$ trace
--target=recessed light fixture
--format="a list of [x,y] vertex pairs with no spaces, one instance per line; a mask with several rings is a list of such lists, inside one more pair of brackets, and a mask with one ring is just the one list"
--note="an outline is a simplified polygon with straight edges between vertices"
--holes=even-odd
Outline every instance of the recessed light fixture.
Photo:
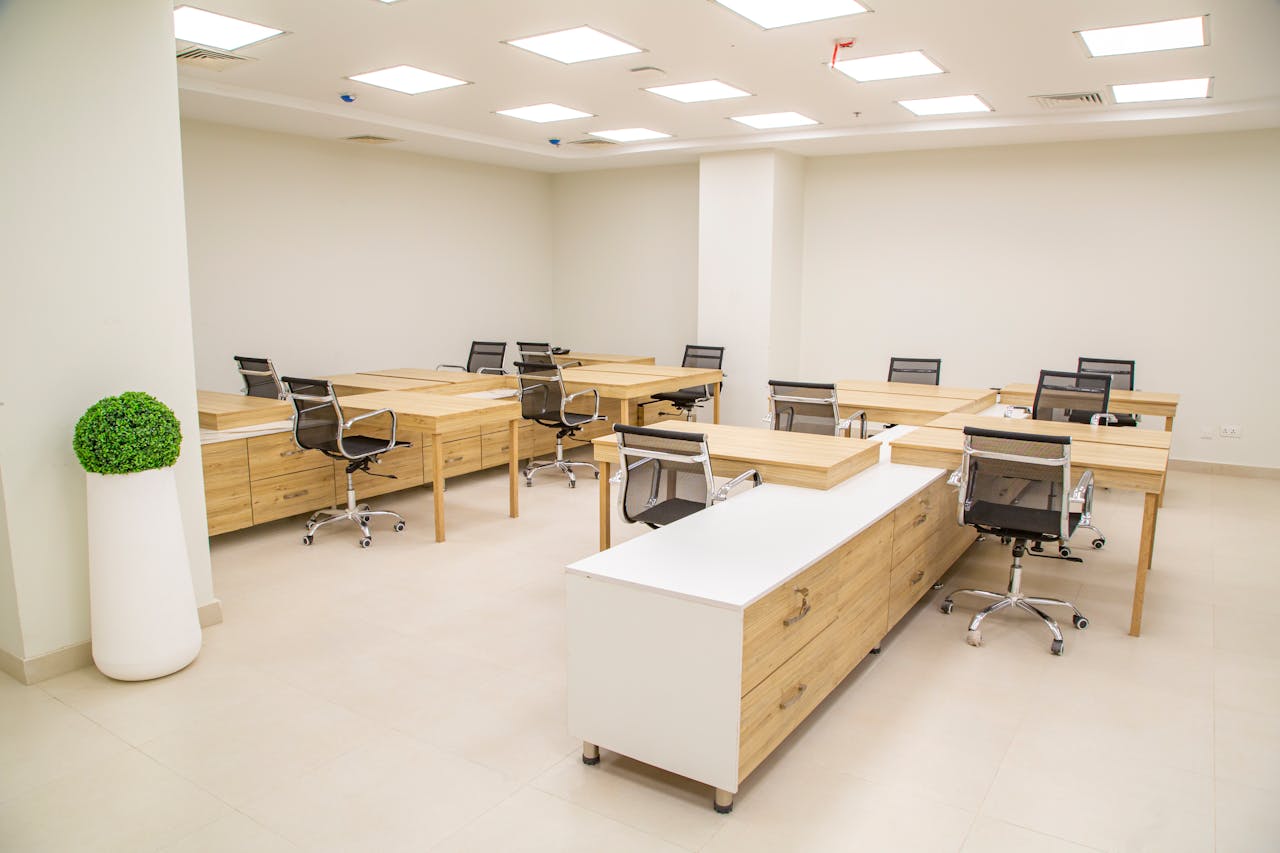
[[188,6],[180,6],[174,9],[174,35],[178,39],[225,50],[232,51],[280,34],[284,31]]
[[731,117],[733,120],[757,129],[774,129],[813,125],[819,122],[795,112],[779,112],[775,113]]
[[1115,103],[1127,103],[1174,100],[1207,98],[1211,78],[1195,78],[1158,82],[1112,85],[1112,90]]
[[1204,46],[1206,42],[1206,16],[1194,17],[1135,25],[1077,31],[1077,35],[1081,38],[1091,56],[1096,57]]
[[644,128],[628,128],[624,129],[589,132],[589,135],[621,143],[653,140],[670,138],[670,134],[660,132]]
[[511,40],[506,43],[567,64],[641,52],[640,48],[598,31],[588,26],[581,27],[530,37]]
[[767,29],[863,13],[869,9],[854,0],[716,0],[719,4]]
[[842,60],[835,63],[834,68],[859,82],[864,82],[944,73],[942,69],[920,51],[909,51],[891,54]]
[[990,112],[991,108],[975,95],[953,96],[923,99],[901,100],[897,102],[902,106],[918,116],[931,116],[983,112]]
[[752,94],[716,80],[704,81],[647,88],[646,91],[685,103],[699,102],[744,97],[748,97]]
[[467,84],[467,81],[439,74],[409,65],[401,65],[351,76],[348,79],[412,95]]
[[498,111],[499,114],[515,118],[538,123],[544,123],[579,118],[591,117],[593,114],[551,103],[541,104]]

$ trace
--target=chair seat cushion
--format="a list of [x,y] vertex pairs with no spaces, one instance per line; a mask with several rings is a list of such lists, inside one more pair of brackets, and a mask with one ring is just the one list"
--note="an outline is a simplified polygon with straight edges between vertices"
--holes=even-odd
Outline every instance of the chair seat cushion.
[[708,399],[704,389],[700,386],[696,388],[682,389],[677,391],[660,393],[652,395],[653,399],[671,403],[679,407],[691,407]]
[[563,423],[567,426],[579,426],[593,420],[594,415],[588,414],[582,414],[570,412],[565,412],[563,419]]
[[[1038,540],[1051,540],[1059,538],[1059,512],[1055,510],[990,502],[977,500],[965,512],[965,522],[991,531],[1001,536]],[[1068,513],[1068,535],[1074,532],[1080,520],[1080,513]]]
[[[387,439],[377,438],[361,435],[346,435],[343,440],[343,447],[346,457],[356,459],[370,456],[387,451]],[[395,447],[408,446],[407,442],[397,442]]]
[[635,520],[649,525],[662,526],[672,523],[705,508],[705,504],[681,498],[673,498],[662,502],[633,516]]

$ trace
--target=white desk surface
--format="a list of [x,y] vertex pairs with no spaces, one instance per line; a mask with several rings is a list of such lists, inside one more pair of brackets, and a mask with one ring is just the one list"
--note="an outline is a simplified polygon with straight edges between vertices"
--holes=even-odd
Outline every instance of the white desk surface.
[[[943,472],[939,469],[883,462],[826,491],[768,484],[735,494],[725,502],[571,564],[568,573],[651,589],[661,593],[732,609],[742,609],[832,551],[888,513]],[[697,555],[696,565],[679,558],[683,555]]]
[[200,429],[200,441],[201,445],[285,432],[291,432],[293,427],[292,419],[221,430]]

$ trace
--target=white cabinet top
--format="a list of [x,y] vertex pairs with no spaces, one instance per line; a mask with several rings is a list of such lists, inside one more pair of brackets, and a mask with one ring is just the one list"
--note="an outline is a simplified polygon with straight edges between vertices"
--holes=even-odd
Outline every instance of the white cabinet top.
[[941,469],[882,462],[827,491],[768,484],[735,495],[725,502],[571,564],[569,573],[635,586],[729,608],[742,609],[821,558],[893,510],[940,475]]

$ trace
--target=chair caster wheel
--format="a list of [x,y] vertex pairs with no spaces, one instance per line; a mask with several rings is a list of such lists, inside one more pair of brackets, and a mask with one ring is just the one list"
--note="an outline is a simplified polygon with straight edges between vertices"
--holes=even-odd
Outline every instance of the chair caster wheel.
[[982,645],[982,639],[980,630],[971,630],[967,632],[966,641],[970,646],[979,647]]
[[1003,536],[999,539],[1002,545],[1009,545],[1012,541],[1011,537]]
[[1072,625],[1078,630],[1086,630],[1090,622],[1087,617],[1080,615],[1072,615]]
[[569,488],[574,489],[572,488],[576,488],[576,481],[571,479],[568,483]]
[[372,542],[371,537],[364,537],[359,540],[359,548],[366,549],[370,547]]
[[594,478],[599,481],[600,474],[598,470],[594,472]]
[[1059,656],[1063,655],[1064,647],[1064,641],[1055,639],[1051,643],[1050,651],[1054,655]]
[[405,528],[405,521],[398,521],[393,527],[393,531],[397,533],[402,532]]
[[313,536],[308,534],[302,537],[302,544],[305,546],[309,546],[314,542]]
[[1062,546],[1058,548],[1059,552],[1059,555],[1064,558],[1070,557],[1071,552],[1069,547]]
[[1105,537],[1099,537],[1092,540],[1092,546],[1096,549],[1100,549],[1104,547],[1106,542]]
[[954,601],[947,599],[942,602],[939,606],[939,610],[944,614],[948,614],[952,613],[954,606]]

